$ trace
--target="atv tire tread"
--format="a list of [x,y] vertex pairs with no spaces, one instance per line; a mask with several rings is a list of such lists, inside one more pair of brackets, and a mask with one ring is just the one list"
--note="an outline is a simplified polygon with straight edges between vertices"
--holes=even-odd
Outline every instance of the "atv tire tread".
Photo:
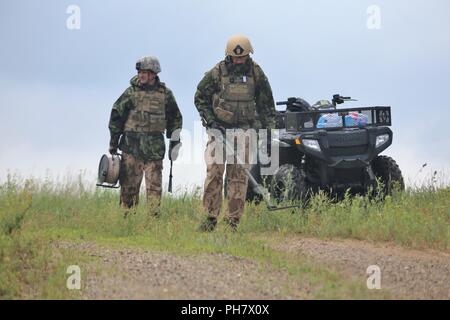
[[396,183],[401,191],[405,189],[404,180],[401,171],[399,167],[394,159],[388,156],[377,156],[372,162],[372,166],[374,174],[378,178],[383,182],[384,186],[384,191],[385,195],[392,194]]

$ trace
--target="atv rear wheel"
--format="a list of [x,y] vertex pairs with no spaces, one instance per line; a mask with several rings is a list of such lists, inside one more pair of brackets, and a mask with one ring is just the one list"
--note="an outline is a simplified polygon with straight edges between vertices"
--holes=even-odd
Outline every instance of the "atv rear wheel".
[[399,190],[403,191],[405,189],[404,180],[400,169],[395,160],[390,157],[386,156],[377,156],[371,163],[373,171],[376,177],[382,181],[383,185],[383,190],[384,195],[390,195],[395,190]]
[[308,189],[304,172],[300,169],[291,164],[283,164],[277,171],[273,178],[272,183],[270,187],[270,191],[273,198],[280,202],[286,201],[290,201],[301,200],[303,201],[307,199]]

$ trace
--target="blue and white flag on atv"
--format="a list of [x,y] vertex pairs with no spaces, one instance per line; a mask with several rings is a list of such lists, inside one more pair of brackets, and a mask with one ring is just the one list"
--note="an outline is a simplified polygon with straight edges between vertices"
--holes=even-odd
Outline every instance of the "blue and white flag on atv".
[[325,114],[320,117],[317,123],[316,127],[320,129],[321,128],[329,128],[342,127],[343,125],[342,121],[342,117],[335,113],[331,113],[329,114]]
[[355,112],[349,112],[349,114],[345,116],[345,125],[346,127],[357,126],[361,127],[362,126],[366,126],[368,121],[368,117],[366,114]]
[[[342,121],[342,117],[336,113],[328,113],[330,114],[325,114],[320,117],[318,121],[316,126],[318,129],[325,128],[331,128],[342,127],[343,125]],[[348,127],[358,126],[359,127],[367,125],[368,120],[368,116],[364,114],[356,112],[351,112],[345,116],[345,126]]]

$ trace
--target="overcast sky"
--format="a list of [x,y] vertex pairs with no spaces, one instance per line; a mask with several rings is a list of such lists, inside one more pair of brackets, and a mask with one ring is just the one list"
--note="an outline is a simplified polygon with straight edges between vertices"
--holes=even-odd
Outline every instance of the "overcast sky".
[[[409,180],[415,179],[422,163],[428,163],[427,170],[438,170],[449,176],[450,162],[450,18],[450,2],[446,0],[348,1],[224,1],[220,0],[136,1],[63,1],[59,0],[37,1],[0,1],[0,134],[0,181],[4,181],[8,170],[27,176],[60,175],[86,170],[88,178],[94,180],[100,156],[107,151],[109,136],[107,125],[112,104],[127,87],[134,72],[135,61],[141,56],[152,55],[159,57],[162,67],[161,78],[173,91],[184,118],[185,128],[192,131],[199,118],[193,102],[196,87],[203,74],[223,58],[225,43],[230,36],[239,33],[248,35],[255,50],[254,58],[262,67],[269,79],[276,100],[282,100],[290,96],[301,96],[312,103],[320,99],[329,99],[337,92],[360,100],[347,105],[392,105],[394,142],[384,153],[395,158]],[[203,145],[190,146],[186,138],[184,161],[174,168],[176,185],[202,185],[206,170],[202,160]],[[75,15],[67,8],[75,4],[80,10],[80,29],[69,29],[67,25]],[[168,166],[165,162],[164,180],[167,181]]]

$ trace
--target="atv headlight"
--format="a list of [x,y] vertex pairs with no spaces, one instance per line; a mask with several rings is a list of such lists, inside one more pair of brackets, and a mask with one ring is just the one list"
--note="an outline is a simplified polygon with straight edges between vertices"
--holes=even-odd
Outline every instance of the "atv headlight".
[[302,139],[301,141],[304,146],[313,150],[316,151],[320,152],[321,150],[319,143],[317,140],[309,139]]
[[384,135],[380,135],[376,137],[376,143],[375,147],[377,148],[381,146],[386,143],[389,139],[389,134],[382,134]]

